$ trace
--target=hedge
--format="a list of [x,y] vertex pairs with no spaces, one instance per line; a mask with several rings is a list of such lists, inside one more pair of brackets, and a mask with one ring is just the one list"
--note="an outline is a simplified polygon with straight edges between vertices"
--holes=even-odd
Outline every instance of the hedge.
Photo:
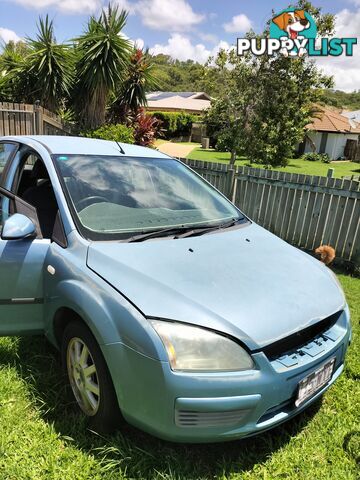
[[94,130],[84,132],[83,131],[81,135],[88,138],[97,138],[99,139],[116,141],[124,143],[133,144],[135,143],[134,133],[134,129],[125,125],[121,124],[107,124],[109,125],[104,125]]
[[191,132],[192,123],[200,120],[200,116],[184,112],[168,112],[156,111],[154,112],[147,112],[158,119],[162,122],[161,128],[166,138],[171,138],[185,136],[189,136]]

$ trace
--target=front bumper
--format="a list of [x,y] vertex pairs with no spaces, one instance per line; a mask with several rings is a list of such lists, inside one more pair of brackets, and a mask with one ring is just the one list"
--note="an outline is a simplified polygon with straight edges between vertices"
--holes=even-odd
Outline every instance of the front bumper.
[[[103,352],[109,366],[123,415],[130,423],[156,436],[167,440],[179,442],[210,442],[230,440],[256,434],[273,427],[293,417],[305,409],[326,391],[341,373],[344,367],[345,354],[351,337],[350,319],[347,308],[335,324],[326,332],[309,344],[305,346],[305,353],[293,352],[271,361],[262,352],[252,355],[258,369],[251,371],[201,374],[173,372],[167,362],[161,362],[145,356],[122,344],[103,345]],[[335,357],[334,372],[330,381],[312,397],[299,407],[294,407],[299,381]]]

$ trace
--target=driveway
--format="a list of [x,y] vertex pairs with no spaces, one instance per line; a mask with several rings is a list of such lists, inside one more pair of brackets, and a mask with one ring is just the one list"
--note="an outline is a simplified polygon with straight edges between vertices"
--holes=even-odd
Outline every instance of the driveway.
[[184,158],[195,148],[201,144],[186,144],[167,142],[161,144],[157,147],[159,151],[168,155],[175,157],[179,157]]

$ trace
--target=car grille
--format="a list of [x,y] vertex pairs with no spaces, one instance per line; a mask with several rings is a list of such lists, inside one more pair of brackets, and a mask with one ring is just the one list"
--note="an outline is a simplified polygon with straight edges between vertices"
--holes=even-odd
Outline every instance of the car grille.
[[343,311],[339,311],[323,320],[284,339],[278,341],[265,347],[263,351],[269,360],[272,361],[284,355],[305,345],[311,341],[316,337],[323,334],[337,323]]
[[251,410],[241,410],[237,410],[222,412],[202,412],[182,410],[175,410],[175,422],[177,426],[184,427],[211,427],[234,426],[240,424],[245,417]]

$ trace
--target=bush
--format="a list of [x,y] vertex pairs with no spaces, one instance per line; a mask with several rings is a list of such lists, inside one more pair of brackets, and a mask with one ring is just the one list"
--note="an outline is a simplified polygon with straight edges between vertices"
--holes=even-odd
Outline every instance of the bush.
[[302,155],[301,159],[303,160],[312,161],[320,161],[326,163],[330,163],[330,159],[328,155],[329,154],[322,154],[315,152],[310,152]]
[[155,117],[151,115],[147,114],[141,109],[138,113],[133,124],[134,130],[135,144],[147,147],[152,147],[154,143],[155,138],[161,127],[161,121]]
[[135,143],[134,128],[121,124],[107,124],[109,125],[104,125],[94,130],[83,132],[82,131],[81,135],[88,138],[97,138],[99,139],[116,141],[124,143],[133,144]]
[[162,130],[166,138],[170,138],[184,136],[189,136],[191,132],[192,123],[200,120],[200,115],[195,115],[184,112],[165,112],[157,111],[155,112],[149,112],[149,114],[161,121]]

